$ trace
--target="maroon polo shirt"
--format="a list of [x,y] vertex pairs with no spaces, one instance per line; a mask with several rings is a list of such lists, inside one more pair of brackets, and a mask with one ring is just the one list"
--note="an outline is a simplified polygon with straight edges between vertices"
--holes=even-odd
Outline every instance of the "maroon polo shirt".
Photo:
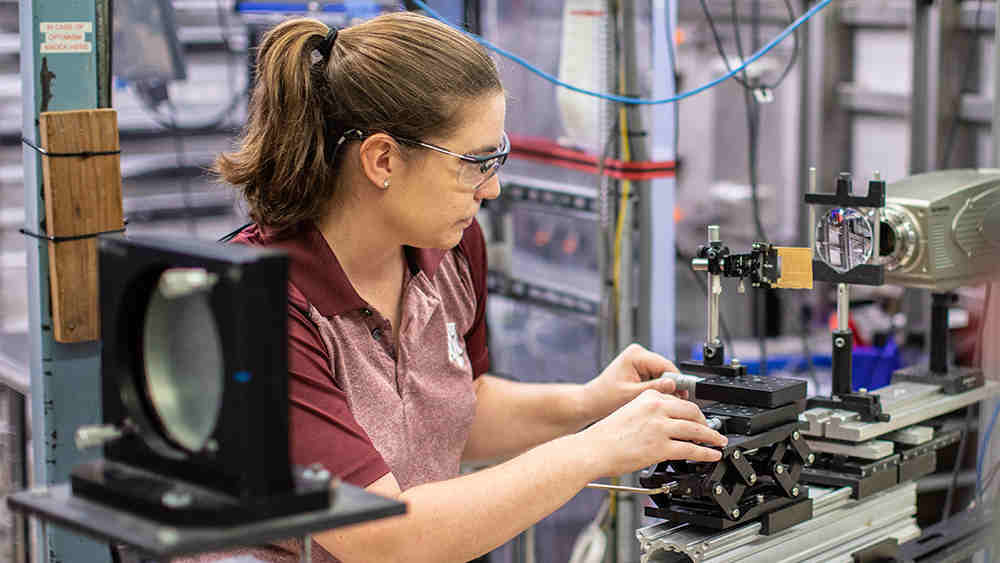
[[449,251],[405,248],[408,267],[405,272],[398,342],[393,342],[393,330],[388,320],[357,293],[322,235],[311,222],[278,240],[256,225],[246,228],[232,242],[280,248],[291,256],[288,331],[291,452],[293,463],[304,465],[318,462],[346,482],[365,487],[391,471],[403,490],[422,483],[455,477],[475,411],[474,378],[488,370],[485,317],[487,263],[484,237],[476,221],[465,232],[459,245]]

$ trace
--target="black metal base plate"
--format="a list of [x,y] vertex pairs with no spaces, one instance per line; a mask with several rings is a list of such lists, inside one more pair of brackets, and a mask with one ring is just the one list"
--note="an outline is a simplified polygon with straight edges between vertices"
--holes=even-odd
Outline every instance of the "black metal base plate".
[[180,556],[248,545],[257,545],[280,539],[303,536],[310,533],[406,513],[405,504],[370,493],[349,484],[339,485],[332,503],[327,509],[275,518],[242,525],[221,527],[176,526],[168,525],[80,497],[72,495],[69,483],[51,487],[20,492],[7,496],[7,504],[12,509],[99,539],[128,545],[156,558]]
[[286,515],[325,509],[330,505],[331,492],[329,478],[310,481],[301,478],[301,469],[293,468],[297,478],[294,489],[283,494],[264,497],[241,498],[126,464],[104,459],[98,459],[75,466],[71,473],[71,489],[74,496],[89,498],[100,503],[110,505],[135,514],[148,516],[160,522],[181,525],[225,526],[246,523]]
[[961,393],[984,385],[984,378],[982,369],[958,366],[949,366],[947,373],[939,373],[930,371],[929,366],[912,366],[898,370],[892,374],[892,383],[911,382],[939,385],[943,393],[951,395]]
[[991,544],[994,549],[1000,549],[1000,536],[997,532],[996,521],[993,514],[978,510],[971,510],[962,512],[923,529],[920,537],[900,545],[900,560],[909,562],[924,563],[943,560],[954,561],[961,561]]
[[[688,506],[681,503],[674,503],[664,508],[649,506],[645,507],[645,516],[660,518],[679,523],[685,523],[704,528],[721,531],[736,527],[773,513],[776,515],[767,521],[768,533],[774,533],[808,519],[812,517],[812,503],[808,496],[808,487],[802,486],[800,496],[796,498],[777,496],[770,497],[762,503],[757,503],[752,496],[747,501],[739,503],[742,511],[740,518],[732,519],[723,515],[717,510],[711,510],[696,506]],[[807,502],[807,507],[797,506]]]
[[728,377],[723,376],[709,377],[697,383],[695,393],[697,399],[767,408],[773,408],[805,399],[807,385],[804,380],[751,375]]
[[862,499],[892,487],[898,484],[900,457],[898,453],[886,458],[868,463],[847,462],[838,465],[825,463],[826,456],[820,456],[815,465],[803,468],[800,478],[802,482],[816,485],[837,487],[850,486],[852,490],[852,499]]
[[703,408],[702,412],[707,416],[716,416],[722,418],[724,425],[722,433],[729,434],[754,435],[779,425],[797,421],[798,415],[805,410],[805,401],[801,400],[772,409],[727,403],[714,403]]

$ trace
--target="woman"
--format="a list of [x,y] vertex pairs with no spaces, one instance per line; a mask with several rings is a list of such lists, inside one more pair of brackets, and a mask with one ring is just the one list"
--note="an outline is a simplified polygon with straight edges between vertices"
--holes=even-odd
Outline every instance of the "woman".
[[[241,190],[255,224],[240,233],[235,242],[284,248],[291,254],[289,333],[292,456],[296,464],[320,463],[343,480],[408,503],[407,515],[314,535],[316,561],[467,561],[495,548],[566,503],[591,480],[633,471],[664,459],[717,460],[720,452],[694,443],[723,446],[725,438],[709,428],[696,405],[672,396],[673,383],[656,377],[675,366],[660,356],[632,345],[587,385],[536,385],[511,382],[485,375],[488,365],[484,320],[486,263],[483,235],[474,218],[482,201],[499,196],[498,170],[510,149],[504,130],[505,96],[493,61],[473,40],[434,20],[406,12],[386,15],[337,32],[310,18],[284,21],[264,37],[257,57],[258,75],[247,129],[237,149],[217,159],[219,176]],[[459,476],[460,461],[508,459],[475,474]]]

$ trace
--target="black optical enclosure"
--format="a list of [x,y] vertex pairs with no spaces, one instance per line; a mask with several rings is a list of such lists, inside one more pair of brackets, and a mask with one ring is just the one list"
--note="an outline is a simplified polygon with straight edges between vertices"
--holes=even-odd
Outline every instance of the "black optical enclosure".
[[[71,476],[72,493],[161,521],[192,525],[226,525],[327,508],[331,501],[329,473],[320,469],[292,468],[289,450],[289,417],[287,363],[287,297],[288,259],[282,252],[238,245],[117,235],[101,237],[99,259],[103,347],[102,362],[103,423],[125,430],[123,438],[104,444],[104,459],[76,466]],[[213,341],[201,346],[198,337],[173,332],[174,337],[189,339],[177,364],[189,368],[175,375],[186,391],[175,396],[169,384],[154,389],[150,355],[161,354],[153,342],[145,342],[151,321],[168,333],[215,322]],[[172,324],[175,316],[166,305],[151,305],[166,271],[194,271],[212,281],[201,289],[202,313],[197,320]],[[195,447],[178,440],[165,413],[197,395],[200,388],[216,390],[218,414]],[[147,318],[152,310],[169,319],[162,322]],[[201,354],[205,354],[206,373],[200,373]],[[183,425],[183,416],[173,421]]]

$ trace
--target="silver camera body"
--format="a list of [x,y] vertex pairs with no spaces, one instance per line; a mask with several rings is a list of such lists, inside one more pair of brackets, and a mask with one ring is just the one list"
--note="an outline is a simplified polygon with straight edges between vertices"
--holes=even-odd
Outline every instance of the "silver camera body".
[[912,176],[888,185],[879,235],[879,261],[885,266],[885,283],[943,292],[993,279],[1000,280],[1000,169],[960,169],[932,172]]

